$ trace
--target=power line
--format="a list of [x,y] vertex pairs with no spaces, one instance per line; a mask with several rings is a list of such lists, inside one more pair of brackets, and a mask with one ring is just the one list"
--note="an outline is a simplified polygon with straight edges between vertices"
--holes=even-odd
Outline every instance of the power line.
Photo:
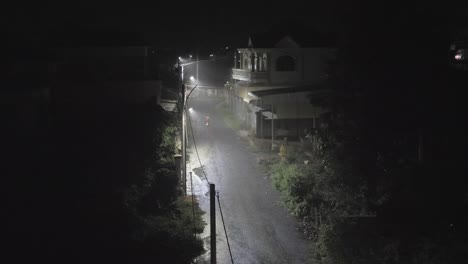
[[[200,165],[204,176],[207,182],[209,182],[206,173],[202,164],[196,143],[196,141],[194,135],[194,131],[192,125],[190,114],[187,113],[187,109],[185,109],[185,112],[188,117],[188,119],[191,131],[193,141],[197,156]],[[221,218],[223,225],[225,235],[229,252],[231,261],[232,264],[234,264],[228,236],[225,224],[221,206],[219,197],[219,193],[217,190],[216,195],[218,201],[218,205],[220,212]],[[191,184],[192,196],[192,206],[194,209],[194,201],[193,188],[192,173],[190,173]],[[194,220],[195,222],[195,212],[193,208],[193,212]],[[196,88],[195,86],[190,93]],[[195,229],[195,224],[194,227]]]
[[226,228],[225,225],[224,219],[220,202],[219,195],[219,190],[218,192],[217,190],[216,195],[218,201],[218,205],[220,212],[221,218],[223,225],[224,231],[226,238],[228,248],[231,260],[231,263],[234,264],[234,263],[231,250],[229,241]]
[[228,55],[225,55],[225,56],[211,58],[211,59],[202,60],[187,62],[188,63],[183,63],[179,64],[182,66],[186,66],[197,63],[197,62],[199,63],[208,62],[212,61],[210,62],[221,60],[226,58],[230,58],[232,56]]

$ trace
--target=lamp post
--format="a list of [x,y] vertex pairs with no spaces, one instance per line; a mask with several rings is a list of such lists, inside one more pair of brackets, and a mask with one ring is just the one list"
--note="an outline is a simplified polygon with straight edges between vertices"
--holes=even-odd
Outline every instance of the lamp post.
[[[186,114],[186,110],[187,100],[191,93],[196,87],[195,85],[187,96],[186,92],[186,86],[184,82],[184,66],[190,63],[184,63],[186,64],[181,63],[182,59],[181,57],[178,57],[178,65],[180,72],[180,82],[182,102],[182,136],[181,140],[182,144],[182,155],[181,159],[182,165],[182,175],[181,179],[182,183],[183,193],[186,197],[187,193],[186,182],[186,147],[187,141]],[[193,81],[193,76],[191,76],[191,80]],[[198,60],[197,63],[198,65]]]
[[[180,56],[178,64],[180,68],[181,78],[181,83],[182,93],[181,91],[182,97],[182,152],[182,157],[181,159],[183,164],[182,169],[182,175],[181,179],[183,182],[182,187],[183,185],[183,192],[185,196],[187,195],[186,180],[186,152],[187,136],[186,115],[187,101],[193,90],[198,86],[196,85],[192,88],[188,94],[186,94],[186,86],[184,82],[184,68],[185,64],[181,64],[180,62],[182,58]],[[194,77],[192,75],[189,80],[194,81]],[[198,65],[198,60],[197,63]]]
[[[184,187],[184,194],[186,195],[187,192],[186,187],[186,145],[187,131],[186,124],[187,120],[186,115],[187,102],[190,96],[194,90],[198,87],[199,83],[199,53],[197,48],[196,60],[194,61],[186,62],[182,63],[184,58],[178,56],[178,65],[180,69],[181,79],[180,78],[181,83],[180,83],[182,90],[181,94],[182,94],[182,137],[182,161],[183,165],[182,170],[183,175],[182,180],[184,181],[182,186]],[[184,81],[184,66],[190,65],[196,63],[196,77],[190,75],[190,80],[192,83],[189,87],[191,88],[188,94],[186,92],[187,87]],[[205,59],[202,61],[209,61]],[[193,83],[194,84],[193,89],[192,87]],[[190,58],[192,57],[190,54]]]

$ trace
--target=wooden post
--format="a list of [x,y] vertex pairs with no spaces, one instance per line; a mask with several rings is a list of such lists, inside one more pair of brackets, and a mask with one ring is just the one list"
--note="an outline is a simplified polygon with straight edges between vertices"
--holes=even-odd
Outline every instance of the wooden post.
[[263,139],[263,99],[261,99],[261,103],[260,118],[260,138]]
[[211,244],[210,248],[211,258],[211,264],[216,264],[216,231],[215,210],[215,194],[216,196],[215,189],[215,184],[210,184],[210,240]]

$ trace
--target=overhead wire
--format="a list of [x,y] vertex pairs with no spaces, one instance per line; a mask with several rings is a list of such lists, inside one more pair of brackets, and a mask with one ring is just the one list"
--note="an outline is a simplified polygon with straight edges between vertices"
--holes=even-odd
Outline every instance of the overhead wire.
[[232,57],[229,55],[223,55],[225,56],[218,57],[214,57],[210,59],[201,60],[195,61],[191,61],[186,63],[182,63],[181,66],[186,66],[197,63],[198,61],[198,63],[202,63],[206,62],[222,60],[223,59]]
[[225,224],[224,219],[220,202],[219,195],[219,191],[216,191],[216,196],[218,201],[218,205],[220,212],[222,222],[226,239],[229,252],[231,261],[232,264],[234,264],[234,263],[231,250],[228,236]]
[[[209,183],[204,167],[201,161],[196,142],[194,135],[194,129],[193,131],[192,121],[189,113],[187,113],[187,108],[186,106],[184,110],[188,118],[188,122],[190,126],[191,133],[193,142],[196,152],[197,157],[203,173],[204,177],[208,184]],[[222,222],[225,235],[229,253],[231,261],[232,264],[234,264],[234,262],[230,245],[226,227],[219,197],[219,190],[218,192],[217,190],[216,195],[218,201],[218,205],[220,212]],[[191,184],[192,196],[192,203],[194,222],[195,220],[194,197],[193,192],[193,188],[192,173],[190,173]],[[193,91],[197,86],[195,86],[190,92],[188,96],[187,95],[187,99]],[[194,234],[196,230],[196,227],[194,223],[194,225]],[[188,107],[188,102],[187,105]]]

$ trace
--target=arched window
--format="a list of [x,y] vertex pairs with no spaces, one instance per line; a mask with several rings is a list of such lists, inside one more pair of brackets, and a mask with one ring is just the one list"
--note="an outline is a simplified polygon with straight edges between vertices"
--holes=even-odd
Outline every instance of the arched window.
[[294,71],[295,69],[295,61],[293,57],[289,56],[280,56],[276,61],[276,71]]

